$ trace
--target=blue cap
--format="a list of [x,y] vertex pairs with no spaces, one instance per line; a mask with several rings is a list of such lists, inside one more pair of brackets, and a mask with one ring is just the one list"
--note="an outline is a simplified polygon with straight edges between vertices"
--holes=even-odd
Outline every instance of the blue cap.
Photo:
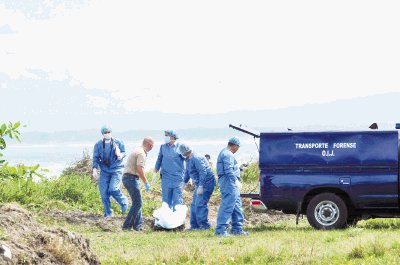
[[172,130],[165,130],[164,132],[165,134],[174,138],[177,139],[179,138],[176,132]]
[[103,134],[107,131],[110,131],[111,133],[112,129],[111,126],[107,125],[103,125],[101,129],[101,133]]
[[233,137],[229,139],[228,143],[236,145],[240,147],[240,141],[238,137]]
[[189,145],[184,144],[180,144],[179,149],[179,153],[183,155],[184,154],[190,151],[192,151],[191,147],[187,146]]

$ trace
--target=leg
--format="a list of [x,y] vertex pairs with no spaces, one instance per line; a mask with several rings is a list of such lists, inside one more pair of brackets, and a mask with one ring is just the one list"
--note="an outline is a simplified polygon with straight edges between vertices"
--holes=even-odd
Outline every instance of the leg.
[[178,205],[183,204],[183,189],[184,183],[182,182],[177,185],[177,186],[172,189],[172,209],[175,210],[175,206]]
[[126,219],[123,225],[123,229],[128,229],[132,228],[136,230],[137,230],[141,227],[142,223],[142,210],[141,212],[142,202],[140,190],[140,181],[136,178],[133,176],[129,175],[129,176],[123,178],[123,183],[130,195],[132,203],[132,205],[130,209]]
[[112,216],[111,203],[110,199],[110,195],[108,192],[108,188],[110,181],[110,175],[102,172],[101,171],[99,180],[98,182],[100,194],[104,209],[104,217],[107,217]]
[[198,229],[199,227],[199,225],[197,221],[196,212],[196,203],[198,198],[197,193],[198,186],[196,185],[194,190],[192,202],[190,208],[190,223],[191,229]]
[[227,233],[227,229],[231,219],[235,204],[234,181],[232,182],[228,176],[222,176],[219,181],[222,201],[218,211],[216,231],[215,232],[216,235],[224,235]]
[[111,175],[111,178],[109,186],[109,192],[112,197],[116,200],[121,207],[121,211],[124,212],[125,212],[128,204],[128,201],[125,195],[121,192],[120,188],[121,178],[122,177],[120,172],[116,172]]
[[165,178],[161,180],[162,188],[162,201],[167,203],[168,204],[171,209],[172,207],[172,190],[170,188],[170,184],[169,186],[168,180],[166,180]]
[[235,204],[234,210],[232,216],[232,225],[231,234],[239,234],[243,233],[243,229],[244,215],[242,206],[242,202],[240,197],[240,193],[237,189]]
[[196,210],[197,222],[201,228],[202,229],[209,229],[211,226],[209,222],[208,221],[208,203],[213,192],[215,185],[215,180],[211,183],[205,183],[204,186],[204,191],[202,195],[198,197]]

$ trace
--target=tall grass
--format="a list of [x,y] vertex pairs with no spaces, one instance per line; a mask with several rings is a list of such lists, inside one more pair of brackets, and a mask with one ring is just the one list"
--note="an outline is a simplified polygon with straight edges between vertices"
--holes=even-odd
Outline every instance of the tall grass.
[[21,179],[14,179],[3,182],[0,188],[0,202],[17,202],[29,208],[38,209],[49,209],[53,208],[60,209],[76,209],[93,212],[102,212],[102,206],[99,192],[97,187],[91,180],[90,176],[80,175],[69,175],[67,176],[62,176],[53,180],[45,180],[37,182]]

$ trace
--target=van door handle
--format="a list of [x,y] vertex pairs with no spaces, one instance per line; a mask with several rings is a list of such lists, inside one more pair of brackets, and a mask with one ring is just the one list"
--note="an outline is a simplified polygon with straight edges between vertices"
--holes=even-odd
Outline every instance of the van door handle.
[[340,184],[343,185],[350,185],[351,183],[351,179],[348,177],[343,177],[345,178],[340,178],[339,181]]

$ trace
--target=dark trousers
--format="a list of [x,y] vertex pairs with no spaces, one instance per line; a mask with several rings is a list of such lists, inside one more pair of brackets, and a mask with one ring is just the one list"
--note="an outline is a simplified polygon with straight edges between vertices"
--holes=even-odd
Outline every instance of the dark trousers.
[[142,210],[141,212],[142,205],[142,201],[140,189],[140,182],[139,177],[134,175],[128,174],[124,174],[122,182],[129,193],[130,197],[131,197],[132,205],[129,211],[125,221],[123,225],[123,229],[132,229],[139,230],[143,223],[142,216]]

